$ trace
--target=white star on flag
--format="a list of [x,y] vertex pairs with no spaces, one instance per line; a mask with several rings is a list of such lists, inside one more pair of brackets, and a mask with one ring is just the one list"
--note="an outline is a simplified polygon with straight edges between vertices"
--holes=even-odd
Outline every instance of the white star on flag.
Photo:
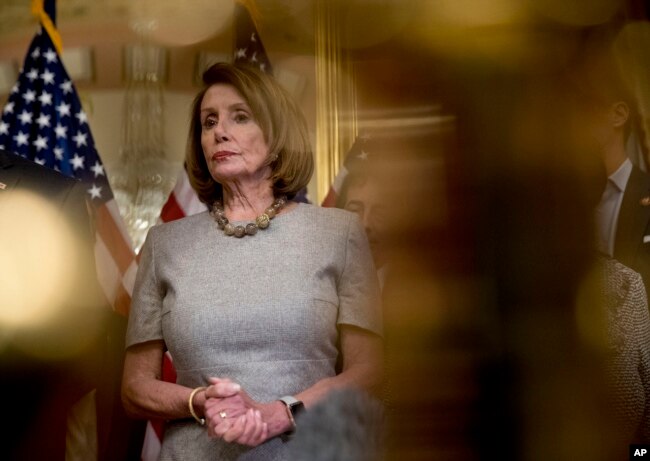
[[32,51],[31,56],[31,57],[35,59],[39,57],[40,55],[40,50],[39,48],[36,48]]
[[27,102],[29,103],[34,101],[36,97],[36,93],[34,91],[30,90],[26,92],[25,92],[23,96],[23,99]]
[[236,54],[236,58],[245,58],[246,56],[246,51],[248,51],[244,48],[239,48],[241,49],[237,49]]
[[9,133],[8,128],[9,128],[9,124],[4,122],[0,122],[0,134],[7,134]]
[[63,160],[64,152],[64,150],[60,147],[56,147],[53,149],[55,156],[55,158],[58,160]]
[[95,164],[91,169],[96,177],[100,175],[104,175],[104,170],[103,165],[102,165],[98,162],[95,163]]
[[70,92],[72,92],[72,82],[68,80],[58,86],[63,90],[63,92],[66,94]]
[[43,128],[47,126],[50,126],[50,116],[43,113],[41,113],[41,115],[36,119],[36,123],[38,124],[40,128]]
[[42,150],[47,148],[47,138],[39,135],[37,138],[32,144],[36,147],[38,152]]
[[79,130],[76,135],[71,138],[76,142],[77,147],[81,147],[83,145],[87,145],[87,135],[83,133]]
[[40,165],[45,165],[46,161],[44,158],[35,157],[34,160],[34,162]]
[[70,116],[70,105],[62,102],[56,108],[57,112],[59,112],[59,116],[62,117],[66,116]]
[[14,102],[8,102],[5,106],[3,110],[4,115],[5,114],[9,113],[13,113],[14,107]]
[[93,184],[91,188],[86,191],[92,196],[90,197],[94,199],[97,198],[97,199],[101,198],[101,187],[99,187],[95,184]]
[[57,139],[60,138],[65,138],[67,135],[67,127],[62,125],[59,123],[58,123],[54,130],[55,130],[56,135]]
[[43,92],[38,98],[42,105],[44,106],[51,105],[52,103],[52,94],[47,92]]
[[41,78],[45,84],[49,84],[52,85],[54,84],[54,80],[55,74],[47,70],[41,74]]
[[38,77],[38,71],[35,69],[31,69],[26,75],[28,79],[32,82]]
[[80,124],[81,123],[82,124],[87,122],[87,118],[86,113],[82,110],[75,115],[78,119]]
[[17,135],[13,136],[13,138],[16,142],[18,146],[24,145],[28,145],[28,135],[24,133],[19,131]]
[[18,117],[18,118],[21,122],[23,125],[32,123],[32,113],[29,112],[25,110],[24,109],[21,113]]
[[55,52],[51,49],[48,49],[44,55],[48,63],[52,63],[56,61],[57,60],[57,56]]
[[84,164],[85,158],[80,156],[79,155],[75,153],[72,159],[69,160],[70,164],[72,165],[74,170],[76,170],[79,168],[83,169],[84,168]]

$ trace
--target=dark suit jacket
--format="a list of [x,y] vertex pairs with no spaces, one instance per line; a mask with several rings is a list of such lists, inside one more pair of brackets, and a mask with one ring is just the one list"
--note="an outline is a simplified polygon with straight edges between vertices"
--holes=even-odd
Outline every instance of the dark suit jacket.
[[618,218],[617,229],[614,246],[614,258],[635,271],[641,274],[646,290],[646,294],[650,293],[650,242],[644,243],[644,236],[650,236],[650,205],[643,205],[641,202],[643,198],[650,197],[650,176],[634,165],[625,190]]
[[[56,217],[70,227],[73,236],[75,250],[54,266],[72,270],[72,288],[60,295],[60,301],[54,305],[51,321],[39,328],[13,328],[0,324],[0,386],[0,392],[6,400],[14,400],[11,413],[4,413],[5,422],[0,435],[2,459],[21,460],[33,459],[64,460],[67,412],[74,403],[92,389],[97,389],[98,459],[138,459],[143,434],[133,434],[120,402],[119,389],[123,358],[125,318],[112,313],[97,282],[94,258],[94,232],[91,228],[84,186],[78,181],[0,149],[0,213],[14,213],[21,195],[27,193],[34,194],[48,204]],[[0,245],[28,246],[32,240],[20,242],[10,241],[0,225]],[[19,284],[24,281],[36,292],[40,289],[40,282],[30,273],[18,279]],[[0,264],[3,271],[11,271],[21,261],[1,260],[6,253],[0,251]],[[52,238],[51,225],[44,225],[34,237],[42,241]],[[10,305],[0,291],[0,309],[20,309]],[[39,262],[22,258],[29,268],[39,266]],[[132,445],[131,454],[126,453],[128,444]],[[47,245],[58,245],[55,240]],[[6,219],[3,224],[11,226]]]

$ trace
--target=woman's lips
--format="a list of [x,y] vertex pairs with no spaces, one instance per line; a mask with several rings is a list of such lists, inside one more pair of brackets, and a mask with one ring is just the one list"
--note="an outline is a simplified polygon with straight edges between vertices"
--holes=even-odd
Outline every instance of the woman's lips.
[[229,151],[220,151],[213,154],[212,159],[216,161],[221,161],[225,160],[230,157],[231,157],[237,154],[236,153]]

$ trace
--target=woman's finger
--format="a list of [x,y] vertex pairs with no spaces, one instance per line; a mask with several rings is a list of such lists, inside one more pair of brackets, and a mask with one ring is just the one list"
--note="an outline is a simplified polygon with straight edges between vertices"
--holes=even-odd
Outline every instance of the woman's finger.
[[227,442],[231,442],[239,438],[243,433],[245,429],[247,422],[247,414],[238,417],[232,425],[223,435],[223,440]]
[[218,379],[210,378],[210,381],[214,384],[212,384],[206,388],[205,393],[206,398],[220,398],[229,397],[234,395],[238,393],[241,389],[240,385],[229,380],[222,380]]
[[254,417],[255,423],[252,427],[250,433],[246,434],[248,438],[248,443],[252,446],[258,445],[266,439],[260,439],[262,434],[264,426],[259,410],[254,410]]

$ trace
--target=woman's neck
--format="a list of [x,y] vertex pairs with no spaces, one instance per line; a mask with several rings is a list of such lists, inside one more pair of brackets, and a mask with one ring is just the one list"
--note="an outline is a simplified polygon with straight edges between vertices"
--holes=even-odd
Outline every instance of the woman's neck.
[[274,196],[272,187],[269,181],[264,181],[249,185],[240,183],[223,185],[223,202],[226,215],[230,221],[252,220],[264,212],[274,201]]

